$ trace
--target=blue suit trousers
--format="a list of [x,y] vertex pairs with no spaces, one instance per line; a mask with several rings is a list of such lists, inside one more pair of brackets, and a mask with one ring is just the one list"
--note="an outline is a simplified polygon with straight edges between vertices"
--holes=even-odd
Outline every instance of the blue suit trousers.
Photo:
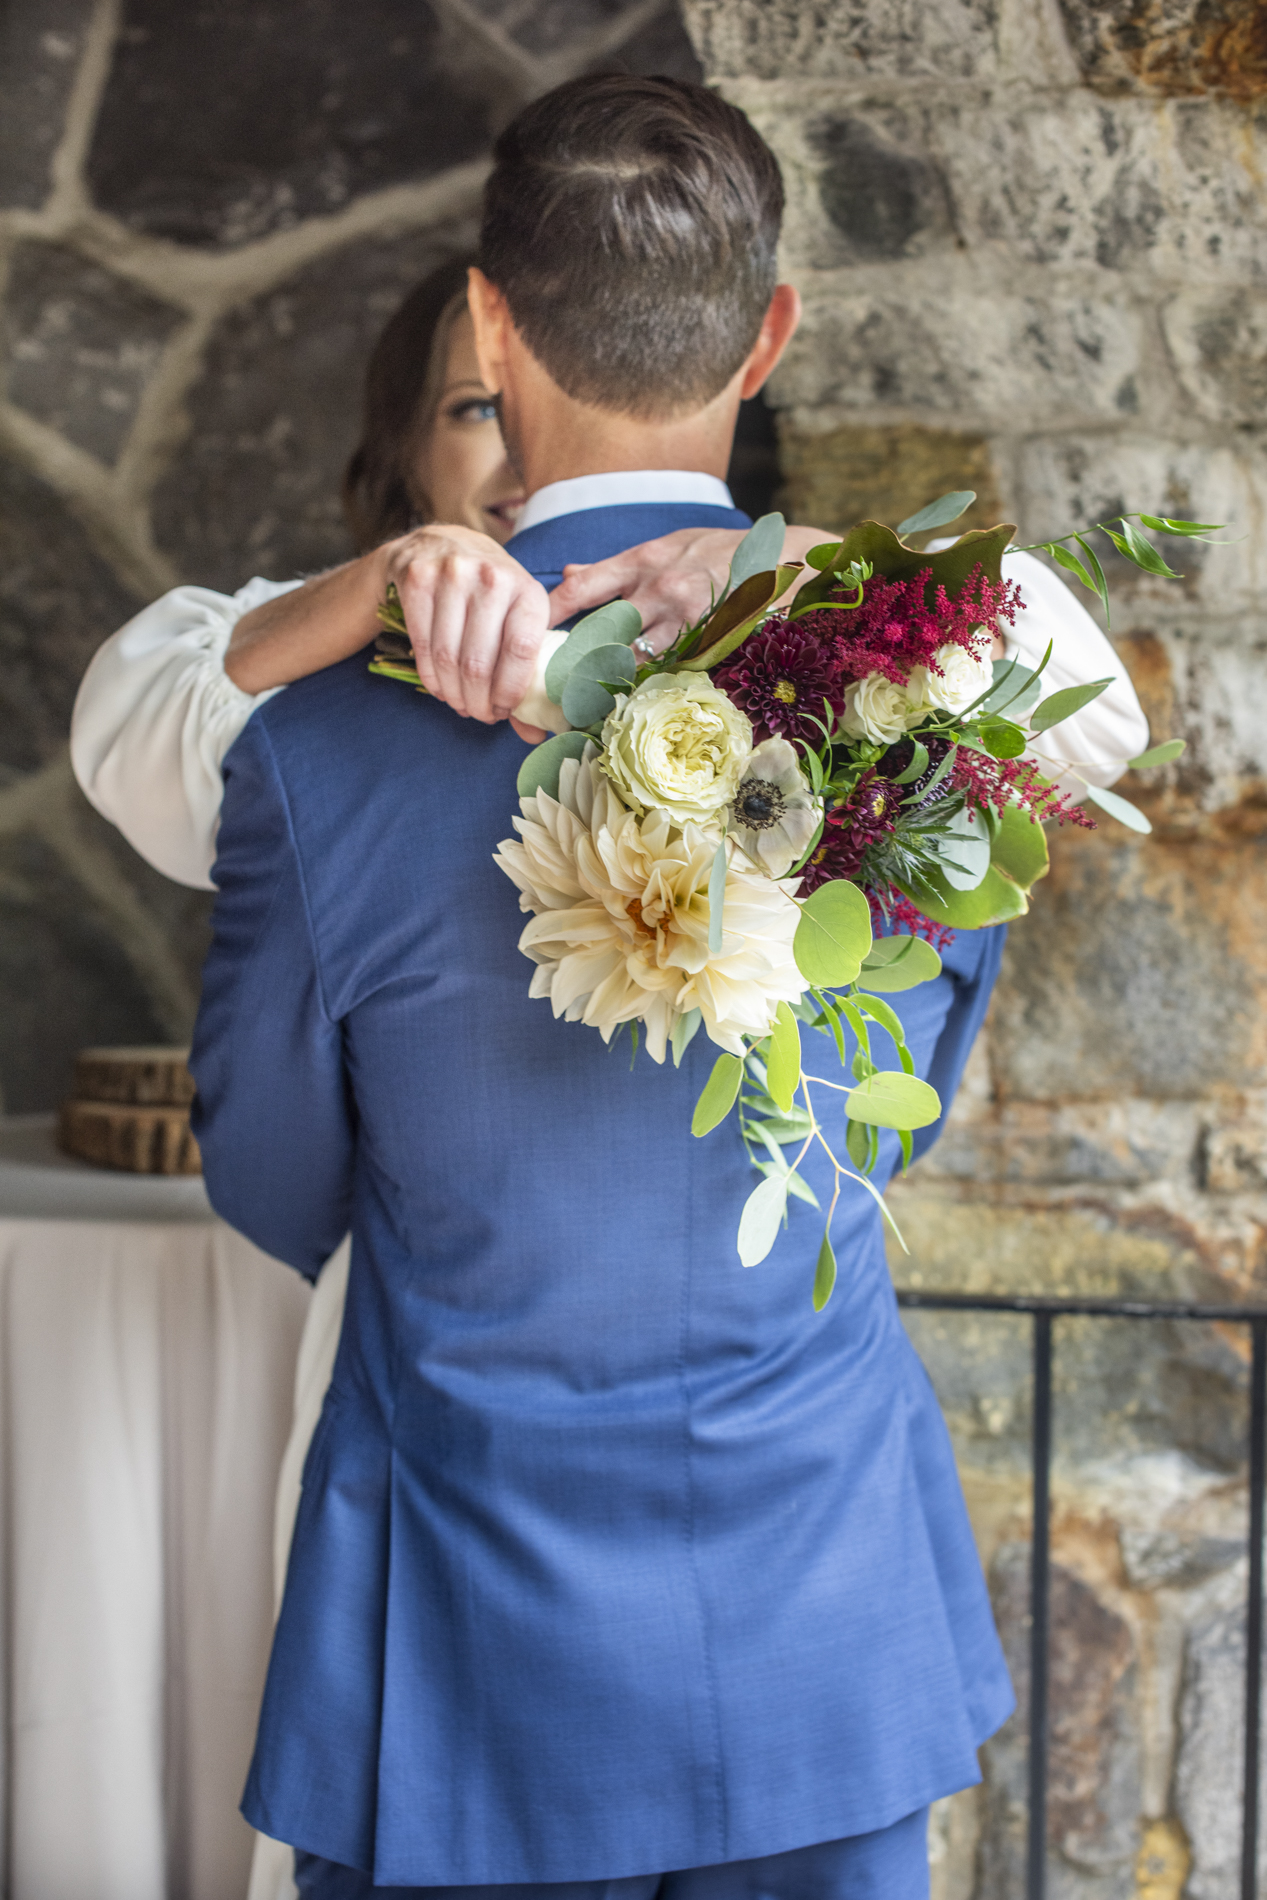
[[297,1851],[296,1880],[302,1900],[474,1900],[928,1900],[927,1808],[922,1808],[885,1829],[763,1857],[657,1875],[574,1883],[423,1887],[374,1887],[369,1874]]

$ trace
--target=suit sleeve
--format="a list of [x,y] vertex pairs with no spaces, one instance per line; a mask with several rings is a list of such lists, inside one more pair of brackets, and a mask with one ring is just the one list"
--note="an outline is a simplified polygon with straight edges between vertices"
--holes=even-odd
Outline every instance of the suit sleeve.
[[198,1087],[193,1116],[209,1196],[216,1212],[265,1251],[313,1279],[348,1228],[356,1121],[344,1059],[342,1029],[326,1008],[304,881],[284,789],[262,719],[248,724],[224,761],[225,796],[215,871],[218,893],[190,1063]]

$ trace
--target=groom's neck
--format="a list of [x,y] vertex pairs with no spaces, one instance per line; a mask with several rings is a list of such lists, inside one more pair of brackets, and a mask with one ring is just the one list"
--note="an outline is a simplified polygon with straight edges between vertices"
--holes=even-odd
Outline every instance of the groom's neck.
[[529,495],[550,483],[593,474],[631,470],[664,469],[696,471],[724,478],[729,462],[739,400],[737,381],[702,409],[654,418],[625,415],[579,401],[567,395],[526,351],[502,390],[503,426]]

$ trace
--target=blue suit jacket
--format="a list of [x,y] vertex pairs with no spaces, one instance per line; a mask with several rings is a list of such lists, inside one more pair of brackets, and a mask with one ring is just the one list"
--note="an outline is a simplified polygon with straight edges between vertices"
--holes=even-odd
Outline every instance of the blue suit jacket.
[[[878,1828],[977,1778],[975,1748],[1009,1712],[1010,1692],[942,1418],[898,1318],[872,1202],[847,1188],[835,1223],[841,1282],[823,1317],[809,1303],[820,1216],[798,1201],[769,1260],[746,1273],[735,1255],[736,1216],[754,1180],[733,1124],[693,1141],[691,1110],[716,1053],[700,1035],[678,1072],[617,1048],[530,998],[516,891],[491,858],[510,830],[522,746],[508,726],[482,727],[368,673],[363,655],[295,685],[256,712],[226,759],[215,925],[194,1049],[196,1123],[212,1203],[265,1249],[312,1275],[350,1223],[354,1243],[347,1309],[332,1385],[310,1453],[244,1812],[267,1833],[398,1886],[584,1880],[722,1862]],[[922,1071],[951,1092],[997,969],[998,933],[959,937],[939,981],[898,999]],[[542,576],[682,525],[743,517],[681,506],[594,511],[530,529],[512,545]]]

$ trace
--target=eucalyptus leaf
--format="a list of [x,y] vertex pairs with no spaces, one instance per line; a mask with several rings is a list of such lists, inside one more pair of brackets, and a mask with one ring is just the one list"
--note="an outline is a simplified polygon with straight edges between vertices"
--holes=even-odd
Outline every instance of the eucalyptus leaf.
[[1017,662],[1004,659],[993,661],[993,686],[978,708],[979,714],[1006,713],[1016,716],[1025,711],[1037,700],[1042,689],[1041,673]]
[[670,1038],[675,1068],[680,1066],[683,1055],[696,1034],[702,1022],[702,1013],[697,1007],[680,1015],[675,1022]]
[[844,880],[834,880],[822,886],[801,904],[801,917],[794,936],[793,951],[798,968],[807,981],[819,987],[853,983],[873,942],[870,911],[866,897],[856,886]]
[[981,742],[986,752],[992,757],[1005,760],[1020,757],[1026,749],[1026,734],[1014,721],[995,717],[983,721],[980,728]]
[[927,940],[911,935],[896,935],[876,939],[857,980],[857,988],[870,992],[894,993],[915,987],[936,977],[941,972],[941,957]]
[[725,1052],[719,1057],[697,1102],[692,1121],[692,1134],[697,1137],[703,1137],[724,1120],[733,1106],[743,1077],[744,1065],[740,1058]]
[[941,1117],[941,1103],[936,1090],[921,1078],[898,1071],[880,1071],[861,1082],[846,1096],[845,1109],[849,1119],[891,1129],[916,1129],[931,1125]]
[[858,995],[858,1004],[876,1023],[888,1033],[897,1046],[902,1046],[905,1041],[904,1026],[894,1010],[877,997]]
[[1103,693],[1113,682],[1113,677],[1060,689],[1042,700],[1029,717],[1030,728],[1036,733],[1045,731],[1061,723]]
[[1152,831],[1151,823],[1144,813],[1132,803],[1111,790],[1088,784],[1086,788],[1086,796],[1099,807],[1135,832],[1146,834]]
[[777,1008],[775,1025],[770,1037],[767,1082],[769,1092],[779,1109],[785,1114],[792,1106],[801,1075],[801,1052],[799,1026],[787,1003],[781,1000]]
[[770,513],[761,517],[744,536],[736,549],[730,565],[727,595],[753,575],[775,570],[780,564],[786,531],[784,517],[778,513]]
[[990,867],[991,843],[985,826],[974,812],[965,806],[951,816],[943,828],[925,835],[926,846],[936,857],[941,874],[953,890],[973,891],[986,876]]
[[1178,758],[1186,748],[1186,741],[1179,739],[1172,739],[1161,743],[1128,761],[1130,767],[1137,770],[1148,769],[1167,764]]
[[523,760],[516,781],[517,794],[522,798],[534,796],[539,791],[557,798],[560,772],[563,762],[569,758],[580,758],[588,741],[585,732],[573,731],[556,735],[534,748]]
[[845,1150],[856,1167],[861,1170],[866,1170],[870,1157],[870,1133],[868,1125],[860,1121],[846,1120]]
[[899,524],[896,530],[898,536],[904,538],[910,534],[925,532],[945,525],[958,519],[976,499],[976,491],[952,491],[935,500]]
[[771,1174],[758,1185],[748,1197],[741,1215],[737,1244],[741,1263],[746,1267],[754,1266],[765,1259],[773,1246],[786,1209],[788,1189],[786,1176]]
[[642,631],[641,615],[630,602],[615,599],[582,618],[569,632],[567,638],[547,663],[544,675],[545,694],[556,704],[561,706],[564,683],[582,656],[594,648],[613,644],[628,646]]
[[637,664],[629,647],[612,643],[592,648],[580,655],[564,683],[560,706],[571,727],[579,729],[592,726],[605,719],[615,706],[613,685],[625,689],[632,685]]
[[825,1231],[820,1248],[816,1268],[813,1292],[813,1304],[815,1312],[821,1312],[830,1298],[836,1282],[837,1266],[829,1231]]
[[728,866],[726,842],[724,838],[717,848],[710,871],[708,890],[709,917],[708,946],[710,955],[718,955],[722,949],[724,921],[724,900]]

